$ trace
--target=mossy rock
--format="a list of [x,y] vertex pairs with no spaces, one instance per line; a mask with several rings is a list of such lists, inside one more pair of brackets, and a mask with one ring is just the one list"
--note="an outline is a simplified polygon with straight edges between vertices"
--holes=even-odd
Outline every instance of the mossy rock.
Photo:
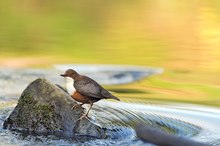
[[79,136],[81,135],[91,137],[102,138],[106,138],[105,130],[100,127],[87,119],[86,118],[78,122],[79,117],[83,114],[83,108],[78,108],[72,111],[71,108],[74,104],[76,104],[68,94],[62,89],[45,79],[39,78],[31,83],[23,92],[21,96],[18,101],[18,103],[10,115],[5,121],[3,125],[4,129],[8,129],[23,132],[28,132],[31,134],[52,134],[66,137],[72,137],[77,135]]

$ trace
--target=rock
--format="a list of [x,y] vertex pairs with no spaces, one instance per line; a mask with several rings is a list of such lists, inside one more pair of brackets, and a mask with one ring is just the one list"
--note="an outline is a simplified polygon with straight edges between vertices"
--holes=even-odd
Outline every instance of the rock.
[[136,130],[137,136],[144,141],[151,143],[155,145],[164,146],[208,146],[208,145],[198,142],[192,141],[192,140],[181,137],[176,136],[163,132],[158,129],[146,126],[147,125],[140,124],[138,126],[137,124]]
[[81,135],[90,137],[101,138],[106,138],[106,133],[104,129],[92,122],[90,122],[86,117],[82,120],[78,120],[83,113],[83,108],[78,108],[71,111],[71,108],[75,103],[72,99],[66,92],[50,82],[45,79],[37,79],[31,83],[23,92],[18,101],[18,103],[10,115],[4,122],[3,127],[7,129],[23,132],[27,132],[30,134],[42,134],[46,135],[50,134],[67,137],[71,137]]

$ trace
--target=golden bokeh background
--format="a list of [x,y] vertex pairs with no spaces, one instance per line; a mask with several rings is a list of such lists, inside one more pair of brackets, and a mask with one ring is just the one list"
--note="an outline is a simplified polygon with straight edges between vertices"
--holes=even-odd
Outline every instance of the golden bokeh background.
[[20,68],[25,67],[48,67],[54,64],[61,63],[112,64],[119,64],[136,65],[158,67],[162,67],[166,70],[164,74],[143,82],[147,90],[157,93],[154,98],[162,98],[199,101],[216,105],[220,105],[220,77],[219,79],[220,68],[220,1],[216,0],[186,0],[182,1],[176,0],[113,0],[109,1],[101,0],[92,0],[72,1],[68,0],[60,1],[56,0],[52,1],[44,0],[9,0],[5,1],[1,0],[0,5],[0,67]]

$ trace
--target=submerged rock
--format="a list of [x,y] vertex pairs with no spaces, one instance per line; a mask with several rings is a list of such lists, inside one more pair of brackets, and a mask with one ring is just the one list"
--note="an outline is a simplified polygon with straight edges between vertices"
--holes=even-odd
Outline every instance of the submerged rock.
[[146,142],[151,143],[155,145],[162,146],[210,146],[199,142],[193,141],[189,139],[173,135],[166,133],[158,129],[154,128],[141,124],[138,124],[136,128],[137,137],[138,137],[142,140]]
[[37,79],[31,83],[23,92],[18,101],[18,103],[10,115],[4,122],[3,127],[7,129],[23,132],[27,132],[31,134],[45,134],[43,135],[52,134],[67,137],[72,137],[77,135],[81,135],[90,137],[101,138],[106,138],[106,133],[104,129],[85,118],[82,120],[78,120],[84,112],[82,108],[78,108],[73,110],[70,108],[75,104],[76,104],[66,92],[50,82],[45,79]]

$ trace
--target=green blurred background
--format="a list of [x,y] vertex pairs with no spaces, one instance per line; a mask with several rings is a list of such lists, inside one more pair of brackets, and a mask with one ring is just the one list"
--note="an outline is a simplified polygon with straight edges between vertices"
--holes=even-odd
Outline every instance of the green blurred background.
[[220,80],[219,76],[220,70],[220,0],[123,0],[88,0],[74,1],[66,0],[62,1],[56,0],[51,1],[47,0],[0,0],[0,67],[22,68],[23,67],[47,67],[57,63],[76,63],[99,64],[122,64],[161,67],[165,68],[165,73],[137,83],[126,85],[121,85],[121,88],[135,88],[147,90],[151,93],[147,98],[162,100],[171,100],[185,102],[193,102],[205,104],[220,105]]

